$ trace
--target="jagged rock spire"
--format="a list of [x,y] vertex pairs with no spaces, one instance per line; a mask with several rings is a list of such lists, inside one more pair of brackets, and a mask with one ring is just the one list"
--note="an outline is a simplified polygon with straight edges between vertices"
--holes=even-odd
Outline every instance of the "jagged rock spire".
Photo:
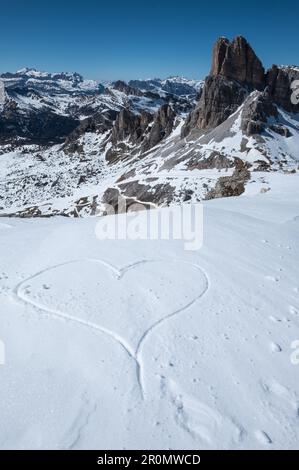
[[217,40],[213,50],[212,65],[210,75],[206,78],[204,87],[197,108],[190,114],[182,131],[183,136],[188,135],[192,128],[207,129],[216,127],[226,120],[244,101],[250,92],[254,90],[263,91],[266,85],[266,79],[265,70],[261,62],[245,38],[238,36],[231,42],[227,39],[223,37]]
[[251,86],[256,89],[260,90],[264,88],[265,84],[265,70],[259,58],[258,58],[250,45],[244,37],[238,36],[231,42],[225,38],[219,38],[214,47],[213,54],[211,73],[212,76],[221,75],[229,79],[233,79],[237,81]]

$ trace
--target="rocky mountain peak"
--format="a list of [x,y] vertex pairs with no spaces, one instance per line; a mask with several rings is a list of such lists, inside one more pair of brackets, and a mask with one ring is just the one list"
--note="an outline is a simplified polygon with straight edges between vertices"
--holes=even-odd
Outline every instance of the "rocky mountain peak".
[[187,136],[194,127],[200,129],[208,129],[215,128],[226,120],[232,114],[233,114],[244,101],[250,92],[255,90],[264,91],[266,84],[266,76],[264,67],[250,45],[244,37],[238,36],[230,42],[228,39],[223,37],[217,40],[213,50],[211,74],[206,78],[201,96],[197,106],[195,110],[191,112],[182,131],[183,136]]
[[176,114],[172,108],[169,104],[165,104],[161,106],[156,115],[151,129],[148,137],[145,141],[143,145],[143,151],[146,151],[154,147],[163,139],[169,136],[173,130],[176,116]]
[[287,111],[297,113],[299,112],[299,104],[292,102],[291,96],[293,92],[292,83],[299,80],[299,69],[296,67],[280,67],[273,65],[271,69],[269,69],[266,75],[266,83],[268,87],[270,93],[273,99],[279,106],[283,108]]
[[113,81],[112,88],[114,89],[121,92],[127,94],[125,95],[142,96],[142,93],[136,88],[132,86],[121,80],[119,80],[114,82]]
[[219,38],[214,47],[213,54],[211,73],[212,76],[221,75],[229,79],[233,79],[239,82],[251,86],[256,89],[263,89],[265,82],[265,71],[262,63],[255,53],[250,45],[244,37],[238,36],[231,42],[225,38]]
[[230,43],[228,39],[224,37],[220,37],[216,42],[213,49],[212,64],[210,75],[217,75],[221,74],[222,68]]

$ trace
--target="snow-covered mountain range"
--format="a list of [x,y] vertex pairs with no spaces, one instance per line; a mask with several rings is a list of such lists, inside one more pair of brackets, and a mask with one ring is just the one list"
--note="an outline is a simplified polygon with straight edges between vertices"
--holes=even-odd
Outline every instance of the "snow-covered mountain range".
[[[226,449],[299,449],[299,394],[298,383],[299,351],[299,170],[299,69],[295,66],[273,66],[267,72],[247,41],[240,36],[231,42],[221,37],[214,47],[211,71],[203,82],[178,78],[107,82],[88,81],[73,73],[47,73],[29,69],[3,74],[0,78],[0,449],[113,449],[158,449]],[[147,208],[160,207],[156,210],[124,213],[124,201],[128,212],[140,201]],[[187,247],[194,239],[200,243],[188,251]],[[118,214],[107,214],[109,204]],[[204,201],[191,207],[190,201]]]
[[[164,80],[156,79],[107,82],[103,83],[84,79],[77,73],[49,73],[28,69],[1,75],[2,99],[0,103],[0,215],[45,216],[60,214],[72,216],[103,214],[107,203],[116,206],[119,197],[129,202],[137,200],[147,204],[162,206],[184,201],[193,201],[242,194],[246,185],[256,181],[256,173],[272,171],[291,172],[297,171],[299,158],[299,105],[292,98],[292,84],[299,79],[299,67],[274,66],[267,72],[244,37],[239,37],[231,42],[221,37],[215,45],[210,73],[204,82],[175,77]],[[259,176],[261,188],[265,185],[263,177]]]

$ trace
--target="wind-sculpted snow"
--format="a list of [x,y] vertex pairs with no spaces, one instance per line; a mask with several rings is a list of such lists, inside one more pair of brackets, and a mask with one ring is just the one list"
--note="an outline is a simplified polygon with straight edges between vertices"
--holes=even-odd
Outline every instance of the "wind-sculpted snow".
[[[136,362],[137,366],[137,378],[143,394],[144,392],[142,377],[142,347],[144,341],[154,329],[164,321],[176,315],[183,313],[202,296],[208,288],[208,280],[202,270],[196,265],[182,262],[156,261],[141,261],[120,270],[99,259],[83,259],[65,263],[42,270],[24,281],[16,287],[15,292],[18,299],[35,307],[42,312],[69,321],[73,321],[92,329],[102,331],[119,343]],[[177,269],[182,274],[182,280],[176,276]],[[140,277],[144,280],[141,286],[136,280]],[[113,297],[111,292],[117,292],[117,296]]]
[[0,339],[5,346],[5,363],[0,366],[1,385],[0,394],[0,448],[5,449],[90,449],[94,448],[231,449],[298,449],[298,366],[291,361],[299,336],[298,234],[299,226],[298,174],[273,173],[264,174],[263,187],[272,189],[261,193],[259,181],[248,183],[244,196],[208,201],[204,205],[204,244],[199,251],[186,252],[180,240],[98,240],[95,235],[96,219],[0,219]]

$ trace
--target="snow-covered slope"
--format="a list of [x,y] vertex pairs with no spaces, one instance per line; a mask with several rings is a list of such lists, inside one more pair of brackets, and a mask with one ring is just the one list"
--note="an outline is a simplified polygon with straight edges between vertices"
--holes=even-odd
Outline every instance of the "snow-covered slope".
[[[297,368],[291,361],[292,343],[299,338],[299,253],[298,249],[299,221],[298,174],[273,173],[262,173],[264,186],[272,190],[261,195],[259,183],[248,182],[246,193],[242,197],[210,201],[204,203],[204,245],[198,252],[186,252],[181,241],[99,241],[94,234],[98,218],[74,219],[59,218],[22,220],[0,219],[0,338],[6,349],[5,365],[0,365],[0,448],[5,449],[143,449],[246,449],[298,449],[299,438],[298,417],[299,394]],[[144,222],[144,213],[139,213],[135,221]],[[108,224],[114,224],[114,217],[106,217]],[[169,209],[162,209],[165,218]]]
[[[143,154],[128,140],[119,144],[125,157],[111,164],[106,158],[107,151],[111,148],[110,133],[88,132],[81,136],[77,142],[82,151],[69,155],[62,146],[55,146],[44,152],[31,146],[22,148],[22,150],[5,153],[0,157],[0,211],[4,214],[11,214],[21,211],[28,215],[50,215],[62,213],[73,216],[90,214],[95,204],[100,214],[103,197],[107,188],[113,188],[125,197],[135,197],[145,203],[153,203],[160,206],[187,201],[199,201],[204,199],[215,186],[220,177],[232,177],[236,158],[250,167],[252,181],[260,181],[261,188],[268,171],[288,172],[297,171],[299,163],[299,124],[298,117],[279,109],[278,117],[269,121],[269,128],[261,135],[248,137],[241,128],[243,105],[229,119],[215,129],[205,133],[195,130],[186,138],[181,139],[181,130],[184,122],[182,118],[178,118],[172,133],[158,145]],[[289,136],[281,135],[274,129],[282,127]],[[124,145],[128,145],[128,152],[124,153]]]
[[211,130],[202,134],[195,130],[188,140],[193,143],[192,150],[193,155],[200,154],[199,160],[208,158],[216,153],[217,155],[232,159],[237,157],[247,162],[252,165],[254,169],[258,168],[260,164],[264,164],[266,168],[270,168],[276,170],[283,168],[291,170],[297,169],[299,161],[299,115],[287,112],[280,108],[277,109],[277,117],[272,117],[267,120],[264,131],[259,135],[247,136],[242,127],[242,121],[247,101],[254,100],[257,93],[253,92],[245,103],[223,123]]
[[[266,72],[252,49],[249,55],[245,52],[251,47],[244,38],[238,37],[232,42],[221,37],[214,49],[211,74],[203,82],[177,77],[158,79],[122,81],[103,83],[85,80],[77,73],[50,74],[26,68],[14,74],[1,74],[0,86],[0,216],[46,216],[57,215],[80,216],[93,215],[106,212],[105,204],[117,205],[116,199],[134,200],[161,207],[177,203],[238,195],[242,194],[249,181],[263,180],[263,176],[258,177],[256,172],[297,172],[299,162],[299,108],[293,95],[293,85],[299,77],[298,67],[274,66]],[[220,50],[222,46],[227,50],[224,69]],[[246,63],[246,74],[239,74],[242,62]]]

